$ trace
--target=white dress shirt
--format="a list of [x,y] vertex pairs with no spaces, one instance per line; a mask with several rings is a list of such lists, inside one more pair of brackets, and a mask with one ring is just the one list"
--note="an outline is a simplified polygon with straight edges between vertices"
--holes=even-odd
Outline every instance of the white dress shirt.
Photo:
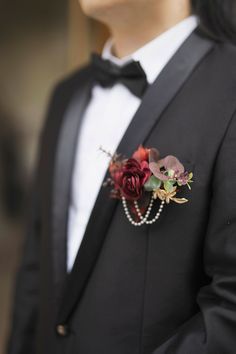
[[[84,114],[83,122],[78,139],[77,151],[75,160],[71,190],[71,197],[69,210],[68,231],[67,252],[68,256],[67,261],[67,269],[70,271],[83,238],[86,227],[109,163],[109,159],[104,153],[99,150],[101,146],[112,154],[116,152],[117,147],[136,112],[140,105],[141,101],[138,97],[134,96],[126,87],[118,83],[110,88],[103,88],[98,85],[94,86],[91,99]],[[114,56],[111,51],[112,45],[112,40],[108,41],[103,50],[102,57],[110,60],[119,65],[123,65],[131,60],[139,61],[146,74],[148,83],[152,84],[165,66],[186,39],[197,26],[197,18],[194,16],[190,16],[145,45],[130,56],[120,59]]]

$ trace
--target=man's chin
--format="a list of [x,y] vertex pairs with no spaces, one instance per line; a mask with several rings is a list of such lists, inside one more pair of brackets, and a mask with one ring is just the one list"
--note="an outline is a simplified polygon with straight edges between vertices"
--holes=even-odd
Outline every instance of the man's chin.
[[105,20],[107,13],[110,13],[110,11],[114,11],[114,7],[115,8],[120,5],[125,3],[128,0],[79,0],[80,5],[84,13],[88,16],[101,21]]

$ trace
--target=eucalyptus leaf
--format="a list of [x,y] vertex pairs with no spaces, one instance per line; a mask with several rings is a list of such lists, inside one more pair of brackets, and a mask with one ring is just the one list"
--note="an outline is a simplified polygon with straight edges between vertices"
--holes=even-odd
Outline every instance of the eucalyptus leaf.
[[144,187],[146,191],[150,191],[149,192],[157,189],[160,188],[160,187],[162,183],[163,182],[154,176],[151,176],[147,182],[145,183]]

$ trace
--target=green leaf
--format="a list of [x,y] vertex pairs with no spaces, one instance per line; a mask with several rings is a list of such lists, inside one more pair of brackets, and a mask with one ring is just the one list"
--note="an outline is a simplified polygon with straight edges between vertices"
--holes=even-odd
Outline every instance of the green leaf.
[[162,183],[163,182],[154,176],[151,176],[147,182],[146,182],[144,186],[145,190],[150,192],[159,188],[160,188],[160,187]]
[[164,181],[164,187],[167,192],[172,192],[174,188],[174,185],[175,181],[167,180],[168,181]]
[[191,171],[189,174],[189,180],[192,180],[193,177],[193,173]]

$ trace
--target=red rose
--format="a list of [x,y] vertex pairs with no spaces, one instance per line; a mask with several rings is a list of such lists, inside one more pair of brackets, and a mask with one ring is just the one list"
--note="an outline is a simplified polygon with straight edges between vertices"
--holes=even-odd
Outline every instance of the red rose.
[[138,162],[147,161],[149,160],[149,153],[150,149],[145,148],[141,145],[142,146],[139,146],[138,150],[135,151],[132,157],[132,158],[137,160]]
[[145,161],[139,162],[133,158],[127,160],[120,171],[113,174],[113,179],[115,184],[115,188],[119,190],[122,196],[123,196],[128,200],[138,200],[141,196],[143,191],[143,187],[146,182],[149,178],[151,174],[148,163],[149,162]]

